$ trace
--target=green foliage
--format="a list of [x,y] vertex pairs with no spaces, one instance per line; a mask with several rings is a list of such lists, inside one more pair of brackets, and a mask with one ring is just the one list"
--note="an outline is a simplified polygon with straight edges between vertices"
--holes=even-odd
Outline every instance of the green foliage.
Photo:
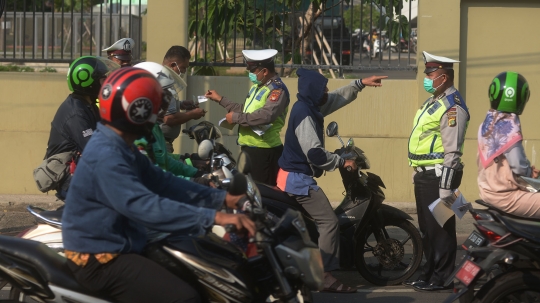
[[371,5],[367,2],[362,2],[362,4],[353,4],[353,8],[345,12],[344,13],[345,26],[350,26],[352,19],[352,28],[349,30],[353,31],[358,28],[362,29],[364,33],[369,32],[371,28],[375,27],[379,24],[380,12],[376,7]]
[[[73,8],[74,13],[75,12],[89,12],[92,8],[92,6],[102,3],[102,1],[98,0],[54,0],[54,8],[56,12],[62,11],[62,4],[63,6],[63,11],[65,12],[69,11],[70,13]],[[113,5],[117,5],[115,4],[110,4]]]
[[41,72],[55,73],[58,71],[54,68],[50,67],[46,67],[38,71]]
[[35,71],[33,68],[25,66],[21,66],[9,64],[10,65],[0,65],[0,73],[1,71],[12,72],[33,72]]
[[[391,40],[396,43],[399,41],[400,33],[407,41],[409,38],[409,22],[406,17],[400,14],[403,7],[403,2],[400,0],[372,0],[373,4],[374,4],[379,8],[383,7],[386,13],[380,16],[383,21],[383,26],[381,30],[387,30]],[[415,1],[413,0],[404,0],[407,1]]]
[[[193,75],[202,76],[218,76],[219,74],[214,66],[196,66],[194,67],[193,68]],[[208,62],[211,60],[206,60],[202,58],[200,58],[196,61],[199,62]]]

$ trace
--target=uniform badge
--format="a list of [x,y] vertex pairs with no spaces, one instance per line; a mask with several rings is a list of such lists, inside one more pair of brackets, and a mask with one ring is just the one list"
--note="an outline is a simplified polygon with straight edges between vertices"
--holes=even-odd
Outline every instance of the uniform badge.
[[274,102],[278,100],[281,94],[281,90],[274,90],[270,93],[269,100],[273,102]]
[[457,104],[461,105],[461,101],[459,97],[456,95],[454,97],[454,102]]
[[449,127],[453,127],[456,126],[457,122],[456,124],[456,117],[454,116],[452,117],[448,117],[448,125]]

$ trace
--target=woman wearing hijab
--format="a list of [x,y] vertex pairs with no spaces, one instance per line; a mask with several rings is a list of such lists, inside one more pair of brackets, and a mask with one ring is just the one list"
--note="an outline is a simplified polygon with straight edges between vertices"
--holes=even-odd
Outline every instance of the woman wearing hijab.
[[507,213],[522,217],[540,219],[540,193],[531,193],[526,189],[524,181],[520,180],[520,176],[538,178],[540,171],[530,164],[526,156],[522,142],[523,138],[519,116],[523,111],[528,100],[530,93],[527,81],[523,76],[515,72],[508,71],[499,74],[493,80],[489,88],[489,93],[491,108],[488,112],[484,121],[480,127],[478,137],[478,183],[481,198],[486,202]]

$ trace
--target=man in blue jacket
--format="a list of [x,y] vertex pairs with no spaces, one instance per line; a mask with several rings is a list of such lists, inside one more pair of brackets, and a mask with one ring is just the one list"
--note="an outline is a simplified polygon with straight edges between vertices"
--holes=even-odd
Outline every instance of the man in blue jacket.
[[127,67],[114,71],[103,85],[99,98],[101,121],[85,149],[71,183],[62,220],[63,228],[62,233],[68,266],[79,284],[95,293],[112,297],[119,302],[200,302],[200,297],[191,286],[156,263],[139,255],[146,243],[146,229],[187,235],[218,225],[235,224],[238,229],[246,228],[253,235],[255,231],[255,225],[247,216],[228,214],[217,211],[224,203],[232,208],[244,195],[232,195],[223,191],[203,186],[174,176],[153,165],[148,158],[138,151],[133,142],[151,129],[156,121],[162,97],[162,88],[152,74],[142,69]]
[[324,117],[355,100],[358,93],[366,86],[381,86],[381,80],[388,76],[373,76],[366,79],[356,80],[347,85],[329,93],[327,86],[328,79],[317,72],[304,69],[298,69],[298,101],[294,105],[291,111],[285,138],[284,150],[279,162],[280,169],[278,173],[277,186],[299,202],[318,224],[319,235],[319,245],[322,255],[325,272],[324,291],[349,293],[356,292],[356,288],[346,286],[331,275],[331,271],[339,269],[339,229],[338,220],[326,196],[314,179],[321,176],[324,171],[332,171],[340,167],[348,167],[357,168],[354,160],[345,160],[338,155],[324,149]]

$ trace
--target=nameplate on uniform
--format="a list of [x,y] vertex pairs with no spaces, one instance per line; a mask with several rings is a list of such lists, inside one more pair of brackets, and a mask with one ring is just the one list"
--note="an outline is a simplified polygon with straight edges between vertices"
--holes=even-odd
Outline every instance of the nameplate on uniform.
[[262,96],[265,94],[265,90],[262,90],[257,94],[256,99],[257,100],[261,100]]

